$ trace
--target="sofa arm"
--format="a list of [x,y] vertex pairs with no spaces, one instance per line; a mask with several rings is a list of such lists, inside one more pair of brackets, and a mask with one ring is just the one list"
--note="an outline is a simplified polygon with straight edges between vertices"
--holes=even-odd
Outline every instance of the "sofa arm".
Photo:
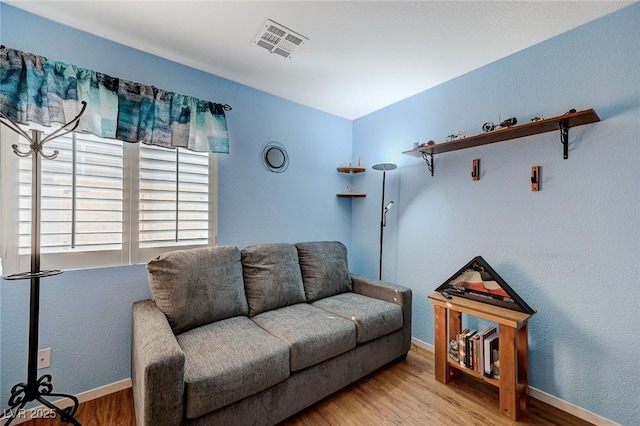
[[133,319],[131,371],[136,420],[137,426],[179,425],[182,421],[184,409],[184,372],[185,356],[174,335],[166,317],[153,301],[145,300],[133,303]]
[[351,274],[353,292],[366,296],[386,301],[400,305],[403,311],[403,352],[408,352],[411,346],[412,299],[412,293],[411,289],[377,280],[367,278],[359,275]]

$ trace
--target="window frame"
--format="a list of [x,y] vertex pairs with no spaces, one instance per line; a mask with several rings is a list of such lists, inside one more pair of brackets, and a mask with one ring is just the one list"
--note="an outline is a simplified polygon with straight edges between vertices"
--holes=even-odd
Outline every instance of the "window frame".
[[[208,209],[208,244],[184,245],[179,244],[168,246],[141,248],[139,244],[139,177],[140,143],[121,142],[123,146],[123,212],[122,246],[121,250],[105,250],[77,251],[66,253],[41,253],[41,270],[60,269],[65,270],[109,267],[145,263],[150,259],[168,251],[197,248],[217,244],[218,218],[218,162],[216,153],[208,153],[209,172],[208,177],[209,192]],[[6,275],[30,270],[30,254],[20,255],[18,250],[19,234],[18,224],[19,164],[11,146],[20,142],[21,138],[14,132],[0,125],[0,176],[2,180],[0,187],[2,206],[0,210],[1,245],[0,256],[0,271]],[[52,128],[45,128],[46,133],[50,133]],[[25,147],[24,140],[20,146]],[[42,161],[57,161],[51,160],[42,159]]]

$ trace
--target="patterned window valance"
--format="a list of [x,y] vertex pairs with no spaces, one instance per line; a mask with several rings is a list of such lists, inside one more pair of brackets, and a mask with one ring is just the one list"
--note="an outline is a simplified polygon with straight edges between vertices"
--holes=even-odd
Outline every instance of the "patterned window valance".
[[113,77],[94,71],[59,62],[50,61],[44,57],[0,46],[0,111],[17,123],[35,123],[46,126],[56,123],[67,123],[80,112],[82,100],[88,104],[76,131],[88,132],[100,137],[117,139],[128,142],[138,142],[172,148],[182,147],[195,151],[229,153],[229,145],[225,111],[231,107]]

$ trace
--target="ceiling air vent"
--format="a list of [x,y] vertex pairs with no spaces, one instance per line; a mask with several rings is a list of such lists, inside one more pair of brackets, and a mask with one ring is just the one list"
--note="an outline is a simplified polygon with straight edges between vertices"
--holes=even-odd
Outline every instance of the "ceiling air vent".
[[256,45],[266,49],[272,53],[275,53],[286,58],[291,58],[295,50],[303,46],[305,42],[308,38],[291,30],[284,26],[268,18],[254,40]]

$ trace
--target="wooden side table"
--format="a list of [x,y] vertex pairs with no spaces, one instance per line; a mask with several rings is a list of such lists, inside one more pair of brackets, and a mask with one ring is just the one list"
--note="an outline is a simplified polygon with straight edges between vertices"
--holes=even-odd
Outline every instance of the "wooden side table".
[[[511,420],[517,421],[520,416],[521,404],[526,407],[528,394],[528,368],[527,359],[528,345],[527,322],[531,315],[513,310],[454,296],[449,300],[439,293],[435,293],[428,296],[434,306],[435,320],[435,375],[437,380],[442,383],[447,384],[456,370],[465,373],[498,387],[500,402],[500,412]],[[457,362],[449,359],[448,348],[449,336],[455,336],[461,332],[462,318],[463,313],[494,322],[499,325],[499,345],[500,379],[490,378],[462,366]]]

